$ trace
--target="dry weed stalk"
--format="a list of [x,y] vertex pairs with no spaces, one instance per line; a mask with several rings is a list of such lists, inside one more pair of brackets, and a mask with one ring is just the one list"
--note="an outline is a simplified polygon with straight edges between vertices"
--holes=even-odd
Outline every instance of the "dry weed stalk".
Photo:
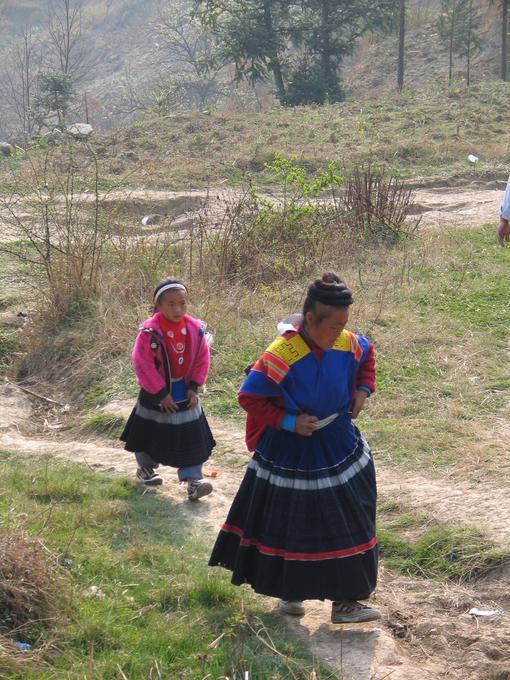
[[355,234],[360,234],[364,237],[371,237],[381,241],[398,241],[402,235],[414,233],[418,227],[420,218],[409,223],[408,219],[414,199],[414,194],[412,189],[408,187],[404,181],[391,176],[387,177],[373,166],[369,165],[365,167],[358,167],[354,169],[347,180],[346,189],[343,199],[343,204],[348,222]]

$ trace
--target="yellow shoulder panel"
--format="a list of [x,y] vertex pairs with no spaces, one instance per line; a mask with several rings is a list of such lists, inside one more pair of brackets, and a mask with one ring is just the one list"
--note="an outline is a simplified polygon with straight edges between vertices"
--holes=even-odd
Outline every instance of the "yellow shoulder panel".
[[266,351],[276,356],[286,363],[289,366],[304,357],[310,352],[310,348],[298,333],[288,340],[283,337],[280,337],[273,341]]
[[353,335],[349,330],[344,329],[338,337],[333,346],[333,349],[341,351],[352,351],[352,341],[351,336]]

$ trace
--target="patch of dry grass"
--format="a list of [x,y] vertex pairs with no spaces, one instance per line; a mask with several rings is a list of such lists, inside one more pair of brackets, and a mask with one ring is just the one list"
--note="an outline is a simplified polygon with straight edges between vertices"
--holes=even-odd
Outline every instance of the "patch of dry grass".
[[29,537],[22,532],[2,530],[0,534],[0,602],[0,632],[4,634],[26,636],[32,629],[52,622],[55,614],[55,601],[63,585],[56,558],[40,540]]

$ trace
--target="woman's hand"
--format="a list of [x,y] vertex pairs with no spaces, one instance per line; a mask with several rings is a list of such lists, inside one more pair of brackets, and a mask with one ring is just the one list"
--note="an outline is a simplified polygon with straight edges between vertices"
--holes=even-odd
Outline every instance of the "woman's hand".
[[353,401],[351,405],[351,418],[356,419],[364,407],[366,400],[368,396],[367,392],[364,390],[357,390]]
[[316,416],[312,416],[307,414],[302,414],[296,417],[296,421],[295,432],[303,436],[311,436],[315,430],[318,419]]
[[498,242],[503,246],[510,241],[510,224],[508,220],[502,217],[501,216],[497,233]]
[[188,403],[188,409],[195,408],[198,404],[198,397],[195,391],[191,389],[188,389],[187,393]]
[[173,413],[178,410],[178,406],[172,398],[170,394],[167,394],[164,398],[160,400],[160,407],[162,411],[167,412]]

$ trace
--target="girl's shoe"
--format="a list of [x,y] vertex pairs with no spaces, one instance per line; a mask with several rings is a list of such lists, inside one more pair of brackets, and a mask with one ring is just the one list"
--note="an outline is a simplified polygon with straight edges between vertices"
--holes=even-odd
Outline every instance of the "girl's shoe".
[[332,602],[331,622],[336,624],[347,623],[358,623],[379,620],[382,616],[377,609],[363,605],[356,601],[344,600]]
[[194,479],[192,480],[188,480],[188,499],[191,501],[197,501],[201,498],[205,496],[210,494],[213,490],[212,484],[201,479]]
[[290,615],[297,616],[304,616],[305,612],[303,601],[294,601],[280,600],[279,605],[279,610],[283,613]]
[[139,467],[136,472],[136,476],[139,481],[148,486],[155,486],[163,484],[163,478],[159,474],[155,472],[154,468],[146,466],[144,467]]

